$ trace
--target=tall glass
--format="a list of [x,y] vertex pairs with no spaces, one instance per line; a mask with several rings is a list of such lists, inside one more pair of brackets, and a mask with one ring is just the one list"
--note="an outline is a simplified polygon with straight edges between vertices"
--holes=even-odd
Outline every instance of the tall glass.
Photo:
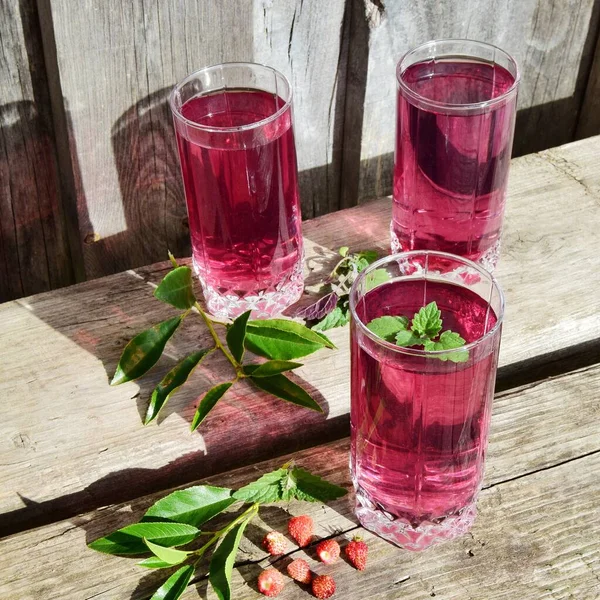
[[280,312],[299,298],[303,290],[301,218],[297,178],[297,164],[292,121],[292,89],[285,76],[268,66],[248,63],[230,63],[205,68],[190,75],[175,87],[170,98],[176,133],[188,211],[194,267],[200,279],[208,309],[212,314],[232,318],[252,308],[254,317],[271,316]]
[[507,182],[514,131],[519,74],[516,62],[505,52],[489,44],[466,40],[439,40],[426,43],[407,53],[397,65],[397,122],[393,194],[394,200],[391,228],[392,252],[427,249],[449,252],[478,262],[490,270],[494,269],[498,261]]
[[[410,550],[422,550],[434,544],[462,535],[470,529],[476,514],[476,498],[481,487],[500,342],[504,305],[503,295],[494,278],[479,265],[463,258],[432,251],[415,251],[383,258],[362,272],[355,282],[350,293],[351,323],[351,472],[356,494],[356,513],[363,526],[395,544]],[[441,311],[443,328],[460,334],[467,342],[461,349],[426,351],[422,346],[400,347],[377,336],[366,327],[370,321],[385,315],[412,318],[419,309],[434,300]]]

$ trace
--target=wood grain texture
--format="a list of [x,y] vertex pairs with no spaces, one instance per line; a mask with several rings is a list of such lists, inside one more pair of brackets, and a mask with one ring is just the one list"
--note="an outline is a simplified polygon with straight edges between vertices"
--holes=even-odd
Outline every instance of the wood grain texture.
[[600,134],[600,34],[597,39],[595,52],[588,79],[576,129],[576,138],[580,139]]
[[[5,484],[0,491],[0,513],[11,513],[2,524],[5,531],[47,521],[54,515],[68,515],[109,502],[122,501],[192,479],[345,435],[348,427],[349,389],[349,353],[347,329],[332,330],[331,337],[339,349],[309,357],[297,374],[324,407],[326,418],[264,397],[244,385],[232,389],[197,434],[189,434],[188,427],[200,395],[212,385],[230,376],[226,363],[215,358],[194,373],[192,381],[171,400],[158,426],[139,426],[150,392],[168,368],[192,350],[207,343],[207,335],[198,320],[187,323],[176,335],[156,369],[140,382],[109,388],[108,383],[125,342],[136,333],[174,314],[172,309],[151,298],[152,288],[169,268],[163,263],[0,306],[6,342],[0,363],[0,397],[16,399],[8,407],[0,427],[0,462],[4,467]],[[498,275],[506,292],[507,308],[498,376],[504,388],[515,387],[510,378],[517,372],[528,373],[533,361],[556,360],[559,372],[564,358],[584,346],[589,355],[598,357],[600,334],[600,298],[588,290],[600,288],[600,237],[597,226],[600,219],[600,165],[594,159],[600,138],[593,138],[553,150],[552,156],[565,155],[558,168],[547,154],[524,157],[513,162],[504,251]],[[337,247],[388,249],[389,198],[306,222],[305,235],[310,282],[321,280],[334,264]],[[245,446],[237,444],[240,426],[244,428]],[[305,427],[298,429],[294,419],[302,417]],[[264,419],[254,418],[259,409]]]
[[[495,400],[485,483],[479,504],[479,516],[472,535],[420,555],[403,552],[359,529],[354,516],[351,496],[325,506],[293,503],[289,506],[263,508],[260,519],[249,527],[238,559],[242,566],[234,577],[236,599],[257,598],[253,585],[259,570],[267,564],[260,542],[266,530],[284,530],[288,514],[308,513],[314,517],[319,538],[338,534],[341,542],[359,532],[370,544],[369,568],[360,575],[342,561],[329,569],[315,563],[316,570],[331,572],[336,578],[340,598],[428,598],[432,590],[442,598],[505,599],[569,598],[566,589],[578,600],[592,599],[600,568],[600,550],[597,542],[600,525],[597,503],[600,499],[600,438],[596,435],[595,418],[599,410],[600,366],[584,370],[498,395]],[[0,551],[6,557],[0,593],[27,600],[35,598],[116,598],[147,599],[165,576],[135,567],[135,561],[105,556],[84,549],[84,544],[139,518],[158,495],[85,514],[0,541]],[[347,466],[348,441],[342,441],[311,449],[294,456],[298,463],[343,486],[351,488]],[[284,457],[208,479],[211,484],[237,488],[289,459]],[[191,587],[185,598],[207,597],[205,579]],[[305,598],[306,592],[290,583],[281,598]],[[291,552],[292,557],[301,556],[314,560],[313,550]],[[29,565],[36,565],[35,576],[28,575]]]
[[[441,4],[435,0],[379,3],[364,0],[369,25],[368,64],[363,75],[367,78],[362,127],[361,164],[345,165],[346,170],[360,169],[360,179],[356,193],[359,201],[391,193],[395,124],[396,87],[395,64],[406,51],[430,39],[451,38],[473,39],[491,43],[509,52],[518,61],[522,76],[519,94],[518,114],[513,154],[520,155],[565,143],[573,139],[598,32],[598,12],[595,0],[569,0],[560,3],[516,0],[500,3],[493,0],[478,3],[476,7],[468,0]],[[373,5],[386,7],[374,10]]]
[[40,40],[36,3],[32,0],[18,2],[3,0],[0,4],[0,122],[0,301],[40,292],[70,284],[74,282],[65,231],[50,112],[46,75]]
[[64,98],[72,164],[74,169],[80,233],[84,251],[86,277],[91,278],[162,260],[168,248],[178,256],[190,253],[188,225],[174,134],[167,99],[172,86],[188,74],[204,66],[229,61],[254,61],[270,63],[290,76],[295,97],[298,154],[302,171],[301,190],[305,218],[338,208],[340,159],[332,151],[342,124],[336,117],[340,47],[344,0],[336,0],[324,11],[316,0],[285,3],[267,1],[217,0],[136,0],[132,2],[85,0],[74,5],[66,0],[51,0],[48,11],[53,24],[59,82]]

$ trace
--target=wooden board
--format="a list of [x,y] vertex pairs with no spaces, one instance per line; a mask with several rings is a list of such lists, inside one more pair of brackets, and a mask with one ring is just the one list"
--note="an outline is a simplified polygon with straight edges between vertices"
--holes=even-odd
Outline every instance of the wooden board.
[[582,106],[580,112],[576,132],[576,138],[579,139],[600,134],[600,36],[598,36],[594,58],[590,69]]
[[316,0],[287,3],[233,0],[190,1],[171,0],[130,2],[87,0],[74,4],[66,0],[51,0],[47,18],[52,20],[56,51],[58,75],[65,105],[87,279],[162,260],[168,248],[178,256],[189,255],[189,232],[174,134],[167,98],[173,85],[190,73],[207,65],[233,61],[263,61],[278,67],[291,77],[294,91],[300,168],[308,174],[301,179],[304,216],[309,217],[338,208],[339,162],[331,153],[341,122],[336,118],[339,51],[344,5],[343,0],[330,3],[327,11],[321,11]]
[[361,177],[355,194],[359,201],[391,193],[395,124],[396,87],[395,66],[401,56],[412,48],[428,40],[444,38],[465,38],[489,42],[509,52],[518,62],[522,75],[518,104],[520,111],[515,132],[514,155],[520,155],[565,143],[573,139],[597,36],[599,11],[594,10],[595,0],[569,0],[561,3],[514,0],[500,4],[492,0],[474,4],[468,0],[441,3],[434,0],[380,3],[368,1],[364,4],[372,9],[367,18],[369,28],[368,45],[351,45],[350,65],[356,63],[351,52],[363,53],[368,51],[368,61],[363,61],[363,73],[354,77],[365,77],[364,103],[348,99],[348,107],[362,113],[361,161],[343,165],[346,173],[352,174],[359,168]]
[[[361,530],[370,545],[369,570],[359,575],[343,562],[330,569],[338,580],[340,597],[356,599],[368,597],[385,598],[424,598],[432,591],[444,598],[463,598],[466,589],[471,599],[514,598],[567,598],[549,593],[569,589],[578,600],[592,599],[600,567],[600,549],[597,542],[600,531],[599,498],[600,448],[595,416],[599,409],[600,366],[498,395],[495,401],[485,482],[479,505],[480,513],[472,535],[420,555],[407,554]],[[118,598],[147,599],[164,575],[150,574],[135,565],[135,561],[104,556],[85,549],[85,543],[135,520],[162,494],[85,514],[0,541],[0,551],[5,558],[0,594],[20,598]],[[239,561],[246,564],[235,578],[234,598],[256,598],[252,583],[266,560],[259,543],[267,529],[285,530],[286,507],[262,509],[262,519],[248,528],[248,539],[243,542]],[[319,538],[339,534],[342,541],[357,532],[351,496],[325,506],[289,505],[291,514],[310,513],[315,519]],[[347,463],[348,441],[344,440],[295,455],[298,463],[349,489],[350,485]],[[208,479],[212,484],[237,488],[289,459],[284,457]],[[282,598],[299,598],[306,593],[289,584]],[[206,580],[184,597],[205,597]]]
[[73,283],[73,278],[62,208],[45,66],[39,36],[36,3],[32,0],[17,2],[1,2],[0,7],[0,78],[2,84],[0,88],[0,302],[25,295],[33,294]]
[[[172,309],[151,298],[152,287],[169,268],[164,264],[128,272],[0,306],[6,344],[0,364],[0,397],[16,399],[0,425],[0,464],[5,465],[5,484],[0,492],[0,512],[12,515],[3,527],[15,529],[49,521],[53,515],[68,515],[109,502],[120,501],[264,458],[347,434],[349,391],[348,329],[333,330],[331,337],[340,349],[334,352],[323,351],[307,359],[297,376],[313,391],[325,410],[326,418],[263,397],[242,384],[224,399],[199,433],[191,435],[187,429],[201,393],[230,375],[226,364],[213,358],[207,368],[197,369],[191,382],[170,401],[159,426],[141,427],[140,420],[152,388],[175,361],[207,341],[201,324],[192,321],[179,331],[155,371],[141,382],[110,388],[108,382],[125,342],[138,332],[174,314]],[[594,186],[587,188],[543,155],[518,158],[513,164],[504,253],[498,274],[508,297],[499,376],[503,389],[537,377],[530,375],[539,363],[554,363],[554,371],[560,372],[573,367],[566,359],[573,354],[589,363],[600,362],[600,299],[588,290],[600,289],[599,238],[600,205]],[[308,281],[320,280],[336,261],[333,251],[345,243],[354,248],[386,248],[390,201],[385,199],[306,223],[308,264],[316,269]],[[572,166],[581,158],[578,178],[591,182],[598,181],[600,165],[592,159],[600,137],[563,147]],[[240,423],[244,426],[245,446],[237,445]],[[298,431],[293,421],[302,414],[306,426]],[[269,418],[255,419],[258,409]]]

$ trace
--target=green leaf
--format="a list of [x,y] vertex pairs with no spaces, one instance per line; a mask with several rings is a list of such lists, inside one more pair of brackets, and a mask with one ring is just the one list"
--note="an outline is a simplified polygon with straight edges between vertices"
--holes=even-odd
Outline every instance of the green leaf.
[[167,342],[175,332],[182,320],[182,316],[178,316],[160,323],[134,337],[126,346],[122,354],[114,376],[110,385],[116,385],[139,378],[147,372],[159,359]]
[[294,468],[289,471],[288,476],[282,483],[282,500],[287,501],[294,499],[312,502],[321,502],[325,503],[343,496],[347,494],[347,490],[331,483],[301,468]]
[[150,600],[177,600],[185,591],[194,572],[194,565],[187,565],[176,571],[153,595]]
[[192,307],[196,301],[196,298],[193,291],[192,280],[192,273],[190,268],[186,266],[182,266],[174,269],[168,273],[154,291],[154,296],[158,299],[179,309],[188,309]]
[[327,315],[320,321],[313,326],[312,330],[316,332],[329,330],[333,328],[345,326],[349,321],[348,314],[341,307],[337,306],[334,310]]
[[397,333],[394,340],[397,346],[404,347],[408,347],[412,346],[421,345],[426,341],[430,341],[426,339],[425,340],[415,335],[412,331],[402,330]]
[[203,349],[188,356],[180,362],[165,376],[154,390],[152,394],[145,418],[144,424],[147,425],[158,416],[159,412],[174,392],[185,383],[194,369],[206,355],[214,349]]
[[[440,336],[438,341],[436,342],[428,340],[424,343],[425,350],[430,351],[453,350],[464,346],[466,341],[458,334],[449,330],[443,332]],[[431,356],[431,358],[435,358],[444,361],[450,360],[452,362],[458,363],[467,361],[469,357],[468,349],[463,351],[457,351],[439,355]]]
[[177,268],[179,266],[173,254],[172,254],[169,249],[168,254],[168,256],[173,268]]
[[231,600],[231,576],[240,541],[244,531],[248,523],[252,517],[250,516],[228,532],[213,554],[210,564],[209,573],[209,580],[219,600]]
[[264,391],[279,398],[300,406],[319,412],[323,412],[318,403],[301,387],[293,382],[283,375],[279,374],[266,377],[258,377],[250,376],[251,381],[259,388]]
[[179,550],[158,545],[144,538],[144,542],[152,553],[162,561],[171,565],[179,564],[187,559],[190,554],[190,552]]
[[343,246],[339,248],[339,255],[343,257],[346,257],[349,251],[349,247],[345,246]]
[[367,328],[373,333],[386,341],[394,343],[397,333],[406,330],[409,322],[407,318],[402,316],[382,316],[371,321],[367,324]]
[[442,328],[441,311],[439,310],[435,301],[422,308],[414,315],[412,323],[412,330],[419,336],[432,338],[438,335]]
[[244,342],[246,335],[246,328],[251,312],[250,310],[237,317],[227,331],[226,338],[227,344],[234,358],[235,358],[239,364],[242,360],[244,352]]
[[371,290],[388,281],[391,279],[390,275],[386,269],[376,269],[365,276],[365,282],[364,280],[365,290],[367,291]]
[[151,556],[137,563],[137,565],[145,568],[152,569],[156,569],[169,568],[174,566],[170,564],[163,561],[155,556]]
[[212,388],[206,393],[198,406],[191,425],[191,431],[194,431],[198,427],[221,398],[229,389],[233,384],[233,382],[227,382],[218,385]]
[[265,474],[255,481],[237,490],[233,495],[236,500],[240,500],[246,503],[272,503],[282,500],[282,481],[287,477],[288,469],[282,468],[275,471]]
[[245,343],[246,348],[256,354],[270,359],[283,360],[291,360],[309,355],[324,347],[335,349],[334,344],[323,336],[292,320],[279,319],[248,321]]
[[149,508],[142,519],[143,522],[162,521],[170,521],[192,525],[197,527],[209,520],[230,506],[235,500],[231,495],[231,489],[206,485],[200,485],[176,491],[162,498]]
[[278,360],[270,360],[260,365],[255,369],[252,370],[252,377],[267,377],[285,372],[303,366],[301,363]]
[[143,554],[148,551],[144,539],[159,543],[164,546],[177,546],[186,544],[194,540],[200,533],[197,528],[187,524],[171,523],[137,523],[118,530],[105,537],[96,540],[88,545],[91,549],[108,554],[127,555]]

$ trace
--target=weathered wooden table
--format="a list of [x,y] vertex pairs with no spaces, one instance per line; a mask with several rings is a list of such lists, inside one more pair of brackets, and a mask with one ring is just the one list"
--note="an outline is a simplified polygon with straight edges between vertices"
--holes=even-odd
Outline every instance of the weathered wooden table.
[[[130,383],[114,388],[107,386],[125,341],[135,333],[174,314],[171,308],[151,298],[152,287],[169,268],[163,263],[1,305],[0,392],[2,415],[0,426],[0,599],[147,599],[165,575],[137,567],[134,561],[102,555],[87,549],[85,543],[133,521],[167,489],[207,478],[214,484],[237,487],[285,461],[291,452],[302,465],[349,488],[348,455],[349,363],[347,328],[330,333],[340,350],[312,355],[298,374],[314,390],[326,413],[324,417],[262,396],[248,386],[226,396],[199,431],[190,435],[189,424],[199,397],[214,381],[225,364],[212,360],[213,370],[197,369],[192,382],[171,399],[158,425],[140,426],[148,395],[164,370],[208,337],[200,321],[178,332],[157,369],[140,384]],[[478,519],[471,535],[420,554],[410,554],[363,532],[370,545],[369,569],[359,574],[342,560],[329,569],[337,578],[339,598],[592,600],[600,594],[600,136],[513,161],[502,258],[497,274],[506,292],[507,308],[484,489],[480,497]],[[383,199],[306,223],[304,228],[313,283],[332,266],[338,246],[387,249],[391,200]],[[256,598],[256,574],[268,562],[259,544],[265,529],[284,529],[288,511],[313,513],[320,536],[350,537],[358,528],[351,494],[327,506],[294,504],[264,509],[243,542],[239,568],[234,573],[234,598]],[[184,598],[215,597],[202,577],[185,592]],[[288,584],[281,598],[307,597],[299,587]]]

